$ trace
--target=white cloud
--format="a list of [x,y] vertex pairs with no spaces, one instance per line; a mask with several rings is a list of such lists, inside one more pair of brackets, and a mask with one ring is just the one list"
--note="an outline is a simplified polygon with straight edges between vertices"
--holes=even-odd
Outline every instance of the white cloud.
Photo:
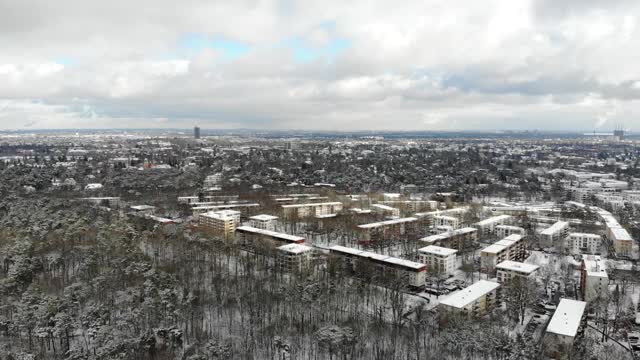
[[[196,122],[205,127],[307,128],[330,129],[451,129],[539,128],[587,130],[620,122],[638,126],[636,107],[640,98],[640,48],[635,43],[639,36],[640,3],[629,1],[566,0],[484,1],[465,0],[388,2],[352,1],[219,1],[187,0],[179,4],[166,0],[140,0],[134,6],[122,0],[100,3],[72,0],[51,4],[43,0],[24,0],[0,4],[0,100],[0,127],[21,127],[28,123],[36,127],[111,126],[190,126]],[[222,61],[221,51],[207,48],[185,55],[179,51],[180,39],[192,33],[239,42],[251,48],[250,52],[230,61]],[[348,39],[352,45],[329,62],[324,59],[305,63],[297,61],[286,44],[288,39],[302,39],[311,47],[326,48],[338,39]]]

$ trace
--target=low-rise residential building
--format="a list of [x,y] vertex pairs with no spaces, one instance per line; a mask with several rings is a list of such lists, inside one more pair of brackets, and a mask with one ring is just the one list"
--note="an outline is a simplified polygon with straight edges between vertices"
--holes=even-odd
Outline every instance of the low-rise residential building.
[[289,218],[296,217],[300,218],[309,217],[315,217],[323,215],[335,214],[343,210],[343,204],[340,202],[322,202],[320,203],[315,203],[293,204],[282,205],[284,212],[285,217]]
[[311,256],[313,252],[313,248],[304,244],[294,243],[290,243],[277,247],[278,253],[277,261],[282,270],[291,271],[301,271],[310,265]]
[[433,217],[433,225],[436,227],[442,226],[444,227],[448,227],[452,229],[458,229],[460,226],[460,219],[456,217],[445,215],[437,215]]
[[607,229],[613,244],[616,255],[621,256],[632,257],[635,255],[633,250],[634,246],[634,240],[631,236],[628,231],[620,226],[621,227],[614,227]]
[[526,253],[525,244],[521,235],[513,234],[483,249],[480,254],[481,258],[481,269],[489,274],[494,274],[497,264],[507,260],[516,261],[524,260]]
[[552,317],[547,326],[543,340],[543,348],[546,356],[555,359],[562,359],[567,358],[570,353],[576,339],[581,336],[584,329],[586,302],[568,299],[561,299]]
[[418,255],[421,262],[427,265],[427,270],[441,274],[451,275],[455,272],[456,266],[456,256],[457,250],[431,245],[418,249]]
[[438,201],[426,200],[393,200],[391,201],[382,201],[382,204],[397,207],[403,207],[408,211],[413,213],[423,211],[427,211],[436,210],[438,205]]
[[526,231],[524,228],[516,226],[508,225],[497,225],[495,228],[495,232],[498,238],[504,238],[509,236],[513,234],[517,234],[525,237]]
[[236,229],[236,239],[241,245],[261,251],[265,251],[268,249],[273,249],[285,244],[289,244],[293,243],[298,244],[302,244],[306,241],[303,237],[282,233],[256,228],[249,226],[241,226]]
[[458,229],[424,237],[419,240],[429,245],[435,245],[458,250],[462,250],[469,247],[478,240],[478,235],[477,237],[478,229],[471,227],[466,227]]
[[550,246],[566,238],[568,234],[569,228],[569,223],[565,221],[558,221],[549,227],[540,231],[540,235],[541,239],[545,245]]
[[504,225],[511,221],[512,217],[509,215],[497,215],[480,221],[472,225],[477,228],[481,236],[489,236],[495,234],[496,230],[496,227],[500,225]]
[[606,270],[606,265],[600,256],[594,255],[582,255],[581,276],[581,288],[582,300],[588,302],[605,295],[608,294],[609,279]]
[[382,204],[373,204],[372,206],[371,204],[371,209],[375,212],[387,217],[391,217],[396,218],[400,216],[400,210],[401,209]]
[[414,287],[424,287],[426,278],[427,265],[420,263],[408,260],[337,245],[329,249],[331,254],[341,258],[348,271],[373,280],[377,279],[381,280],[388,278],[401,281],[405,284]]
[[218,211],[213,211],[198,215],[198,220],[199,228],[203,231],[222,236],[225,238],[231,238],[240,222],[240,212],[233,210],[222,210]]
[[575,254],[600,254],[601,250],[602,242],[602,237],[597,234],[585,233],[581,233],[573,232],[568,235],[567,241],[567,245],[570,251]]
[[518,277],[529,279],[533,277],[534,273],[539,269],[539,266],[516,261],[506,260],[496,265],[497,275],[498,282],[503,283],[507,283],[513,278],[517,276]]
[[370,241],[384,241],[397,240],[411,236],[415,236],[415,233],[418,219],[414,217],[410,217],[406,218],[402,218],[366,224],[358,225],[357,228],[359,232],[359,240],[367,242]]
[[249,222],[251,227],[267,230],[274,231],[278,217],[276,216],[265,214],[259,214],[261,215],[256,215],[249,218]]
[[627,230],[621,226],[616,218],[609,212],[600,208],[596,208],[596,211],[601,218],[605,223],[607,229],[606,236],[613,244],[614,250],[617,256],[629,257],[637,259],[640,254],[637,245]]
[[455,313],[473,317],[483,316],[497,305],[500,285],[499,283],[485,280],[481,280],[441,300],[439,306],[442,311]]

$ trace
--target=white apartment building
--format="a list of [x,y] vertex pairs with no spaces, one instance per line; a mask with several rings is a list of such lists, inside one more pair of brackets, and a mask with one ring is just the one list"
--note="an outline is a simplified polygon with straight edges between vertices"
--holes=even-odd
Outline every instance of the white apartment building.
[[419,239],[420,241],[430,245],[434,245],[461,250],[477,241],[477,228],[466,227],[464,228],[458,229],[441,233],[440,234],[432,235]]
[[549,246],[553,244],[566,238],[568,234],[569,228],[569,223],[564,221],[558,221],[547,228],[540,231],[540,235],[543,243]]
[[498,282],[503,283],[507,283],[513,278],[517,276],[523,278],[532,278],[534,274],[539,268],[539,266],[516,261],[506,260],[496,265],[497,275]]
[[523,260],[525,256],[525,244],[521,235],[513,234],[483,249],[480,254],[481,258],[481,269],[491,275],[495,270],[498,263],[508,260],[516,261]]
[[400,216],[400,210],[401,209],[382,204],[373,204],[372,206],[371,204],[371,209],[375,212],[381,214],[385,216],[396,218]]
[[240,212],[233,210],[222,210],[218,211],[213,211],[201,214],[198,217],[199,227],[204,231],[210,232],[214,234],[221,235],[227,238],[232,236],[240,222]]
[[567,240],[567,245],[570,251],[574,254],[600,254],[601,250],[602,242],[602,238],[599,234],[585,233],[578,233],[574,232],[569,234]]
[[473,225],[473,226],[477,228],[481,236],[488,236],[494,234],[496,230],[496,226],[500,225],[504,225],[511,221],[512,217],[509,215],[497,215],[480,221]]
[[326,215],[335,214],[339,212],[343,209],[343,204],[340,202],[324,202],[320,203],[291,204],[283,205],[282,206],[285,216],[289,218],[298,216],[297,217],[301,218],[313,216],[313,217]]
[[606,272],[606,265],[599,255],[583,255],[582,259],[581,276],[581,284],[582,300],[588,302],[593,300],[608,293],[609,278]]
[[472,317],[482,316],[495,307],[498,301],[498,295],[500,284],[495,282],[485,280],[481,280],[441,300],[439,306],[442,311],[451,312],[462,314]]
[[543,340],[543,348],[546,356],[555,359],[562,359],[567,357],[574,344],[575,339],[582,334],[585,316],[586,302],[567,299],[561,299],[546,329]]
[[513,234],[517,234],[523,236],[525,236],[526,231],[524,228],[516,226],[508,225],[497,225],[495,228],[495,232],[498,238],[504,238],[509,236]]
[[455,272],[456,266],[456,256],[457,250],[433,245],[431,245],[418,249],[419,258],[421,262],[427,265],[427,271],[432,271],[441,274],[451,275]]
[[461,220],[456,217],[444,215],[437,215],[433,217],[434,224],[432,224],[436,227],[447,227],[453,229],[458,229],[460,226],[460,221]]
[[249,222],[252,227],[266,230],[275,231],[275,228],[278,217],[266,214],[262,214],[254,216],[249,218]]
[[401,218],[395,219],[372,223],[358,225],[357,227],[360,239],[365,241],[376,240],[397,240],[414,233],[417,227],[417,218],[413,217],[406,218]]
[[312,247],[303,244],[295,243],[291,243],[280,246],[277,248],[278,254],[277,261],[282,270],[291,271],[300,271],[311,264],[310,262],[313,251]]

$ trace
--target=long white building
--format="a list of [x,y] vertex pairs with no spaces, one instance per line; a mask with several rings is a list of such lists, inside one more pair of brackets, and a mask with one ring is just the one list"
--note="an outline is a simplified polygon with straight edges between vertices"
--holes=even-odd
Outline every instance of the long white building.
[[495,282],[485,280],[481,280],[441,300],[439,306],[442,311],[451,312],[462,314],[472,317],[482,316],[495,307],[498,301],[500,284]]
[[388,276],[397,277],[407,285],[417,287],[421,287],[425,286],[427,265],[420,263],[408,260],[342,246],[336,245],[329,248],[331,254],[339,256],[350,271],[357,273],[363,268],[367,269],[366,273],[361,275],[369,277],[377,277],[381,279]]

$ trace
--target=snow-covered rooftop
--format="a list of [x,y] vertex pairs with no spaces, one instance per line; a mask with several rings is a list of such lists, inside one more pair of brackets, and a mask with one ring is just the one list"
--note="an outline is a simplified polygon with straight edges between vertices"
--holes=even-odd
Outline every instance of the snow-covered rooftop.
[[430,245],[419,249],[418,250],[420,253],[431,254],[439,256],[444,256],[444,257],[452,255],[458,252],[457,251],[457,250],[452,249],[438,246]]
[[558,221],[548,228],[545,229],[540,232],[541,236],[542,235],[552,236],[560,231],[561,231],[568,226],[568,222],[562,221]]
[[492,244],[485,248],[481,251],[483,253],[496,254],[506,249],[507,247],[502,245],[494,244]]
[[410,222],[417,221],[418,219],[414,217],[409,217],[405,218],[402,218],[390,220],[379,222],[366,224],[358,225],[359,228],[363,229],[367,229],[397,224]]
[[251,220],[264,221],[269,221],[278,219],[278,217],[276,216],[265,214],[259,214],[261,215],[257,215],[250,217]]
[[338,245],[336,245],[329,248],[331,252],[332,251],[355,256],[372,259],[372,260],[390,265],[397,265],[417,271],[421,271],[426,269],[426,265],[424,264],[408,260],[375,253],[351,248]]
[[331,206],[335,206],[342,205],[342,203],[340,202],[324,202],[320,203],[314,203],[294,204],[282,205],[283,208],[293,208],[310,207]]
[[582,258],[584,267],[586,271],[588,276],[603,277],[608,277],[606,270],[606,265],[600,256],[594,255],[583,255]]
[[463,308],[474,301],[498,288],[501,284],[494,282],[485,280],[481,280],[466,288],[447,297],[441,300],[440,303],[446,305],[457,308]]
[[568,299],[561,299],[547,327],[546,331],[551,333],[573,337],[577,334],[586,305],[586,302]]
[[498,223],[502,221],[506,221],[512,217],[509,215],[497,215],[499,216],[494,216],[480,221],[476,223],[476,225],[482,227]]
[[531,264],[507,260],[498,264],[496,267],[498,269],[513,271],[525,274],[530,274],[537,270],[540,266]]
[[294,254],[298,254],[306,252],[313,250],[313,248],[303,244],[291,243],[289,244],[283,245],[277,248],[278,250]]
[[258,234],[265,235],[274,238],[295,242],[303,242],[305,238],[297,236],[283,233],[281,233],[272,231],[253,227],[249,226],[242,226],[235,229],[238,231]]

